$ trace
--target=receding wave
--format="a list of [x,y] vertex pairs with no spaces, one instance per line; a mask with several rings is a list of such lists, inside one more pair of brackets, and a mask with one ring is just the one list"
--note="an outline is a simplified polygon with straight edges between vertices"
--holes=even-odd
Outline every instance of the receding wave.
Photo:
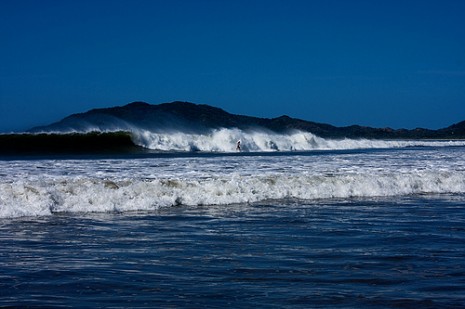
[[298,175],[286,174],[252,175],[247,176],[236,174],[225,176],[194,179],[173,178],[151,179],[126,179],[114,180],[85,177],[41,180],[14,180],[0,183],[0,218],[11,218],[25,216],[44,216],[57,213],[149,211],[176,205],[227,205],[239,203],[254,203],[263,201],[289,199],[310,200],[334,198],[398,196],[414,194],[465,193],[465,171],[412,171],[408,173],[391,172],[387,173],[356,173],[317,175]]

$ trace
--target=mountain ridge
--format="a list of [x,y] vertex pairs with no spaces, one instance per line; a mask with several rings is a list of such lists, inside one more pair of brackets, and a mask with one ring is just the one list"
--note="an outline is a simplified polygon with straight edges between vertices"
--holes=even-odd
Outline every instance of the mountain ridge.
[[61,120],[48,125],[31,128],[28,132],[54,132],[67,129],[73,132],[87,131],[124,130],[130,130],[135,127],[151,130],[162,130],[196,132],[201,132],[213,129],[224,128],[236,128],[244,130],[255,129],[266,129],[280,134],[294,130],[298,130],[312,133],[321,137],[330,138],[362,138],[385,139],[429,138],[434,139],[465,139],[465,120],[445,128],[434,130],[421,128],[411,129],[375,128],[357,125],[339,127],[328,124],[304,120],[283,115],[275,118],[264,118],[242,115],[232,114],[220,108],[204,104],[197,104],[188,102],[176,101],[169,103],[153,104],[137,101],[121,106],[92,109],[86,112],[69,115]]

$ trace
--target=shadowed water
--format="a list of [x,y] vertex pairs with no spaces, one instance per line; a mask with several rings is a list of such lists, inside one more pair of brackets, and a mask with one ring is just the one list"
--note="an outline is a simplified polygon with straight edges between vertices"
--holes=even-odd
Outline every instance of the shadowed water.
[[308,203],[293,201],[222,206],[185,206],[162,208],[154,212],[97,214],[63,214],[34,218],[0,219],[0,306],[37,307],[98,307],[117,308],[168,307],[173,308],[192,307],[329,308],[459,308],[465,306],[465,196],[459,195],[418,195],[406,197],[325,200]]

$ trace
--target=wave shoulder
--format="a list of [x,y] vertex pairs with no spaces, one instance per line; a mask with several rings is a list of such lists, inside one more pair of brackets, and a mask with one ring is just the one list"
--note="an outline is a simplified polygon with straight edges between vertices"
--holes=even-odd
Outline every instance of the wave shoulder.
[[130,132],[117,131],[119,132],[100,132],[78,133],[66,133],[62,134],[56,133],[48,133],[34,134],[30,133],[12,134],[0,134],[0,155],[42,155],[65,154],[101,154],[124,153],[139,153],[144,151],[143,147],[139,146],[134,143]]

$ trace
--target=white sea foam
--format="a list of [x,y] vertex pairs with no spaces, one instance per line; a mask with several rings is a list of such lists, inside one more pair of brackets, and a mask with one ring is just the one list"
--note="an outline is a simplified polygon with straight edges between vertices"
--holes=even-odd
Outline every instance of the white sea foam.
[[404,140],[381,140],[359,139],[332,139],[322,138],[308,132],[299,131],[295,131],[284,134],[280,134],[268,131],[259,130],[255,131],[245,131],[237,129],[229,129],[223,128],[213,130],[208,133],[204,133],[162,132],[157,132],[139,129],[132,131],[134,142],[139,145],[153,150],[168,151],[192,151],[215,152],[232,152],[236,150],[236,142],[240,140],[243,151],[261,152],[280,151],[300,151],[323,150],[362,149],[379,148],[396,148],[418,146],[465,146],[465,141],[446,141]]
[[25,216],[40,216],[66,212],[110,212],[150,210],[177,205],[227,205],[239,203],[254,203],[269,200],[296,199],[311,201],[317,199],[408,195],[412,194],[465,193],[465,153],[461,147],[430,149],[402,149],[382,151],[362,151],[354,153],[325,153],[314,155],[223,156],[209,157],[124,159],[102,160],[50,160],[0,161],[0,219]]
[[248,176],[233,175],[229,177],[198,179],[156,179],[150,180],[130,179],[117,181],[88,178],[41,182],[21,181],[0,184],[1,199],[0,217],[39,216],[65,212],[113,212],[143,210],[151,210],[174,205],[226,205],[238,203],[251,203],[268,200],[295,199],[309,200],[334,198],[392,196],[425,193],[465,193],[465,172],[444,173],[419,172],[406,174],[393,173],[330,175],[284,175]]

